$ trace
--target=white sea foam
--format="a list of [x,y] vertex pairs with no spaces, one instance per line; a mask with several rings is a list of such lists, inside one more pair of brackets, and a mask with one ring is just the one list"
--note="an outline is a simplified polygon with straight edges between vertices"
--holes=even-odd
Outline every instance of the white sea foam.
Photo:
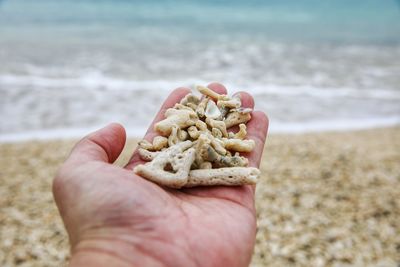
[[[163,90],[167,91],[182,86],[194,87],[196,85],[208,83],[205,80],[192,78],[183,80],[136,80],[117,78],[105,75],[101,72],[97,71],[91,71],[76,77],[55,78],[37,75],[18,75],[6,74],[0,75],[0,85],[7,86],[16,86],[16,88],[23,86],[30,86],[34,88],[39,88],[43,87],[50,88],[80,88],[96,90],[100,88],[106,90],[134,90],[156,91]],[[321,97],[325,98],[336,97],[353,97],[364,98],[387,99],[400,99],[400,90],[387,89],[383,88],[377,89],[358,89],[346,87],[337,88],[329,87],[316,87],[313,85],[296,85],[260,84],[260,82],[254,81],[255,82],[242,84],[240,83],[226,83],[231,93],[237,92],[239,88],[243,88],[254,96],[264,94],[272,95],[303,96]]]
[[155,90],[159,91],[160,89],[168,91],[172,88],[176,88],[185,85],[191,85],[205,83],[205,82],[198,79],[175,80],[135,80],[119,78],[104,75],[104,74],[98,71],[91,71],[76,77],[56,77],[58,78],[35,75],[20,75],[6,74],[0,75],[0,85],[17,87],[29,86],[35,88],[39,88],[43,87],[48,88],[54,88],[58,89],[63,88],[80,88],[96,90],[100,88],[107,90]]
[[[92,126],[115,120],[121,121],[127,126],[129,135],[139,137],[144,133],[145,126],[149,123],[162,101],[172,89],[181,86],[192,86],[198,84],[208,84],[205,80],[198,79],[144,80],[125,79],[108,76],[99,71],[90,71],[74,77],[47,76],[39,73],[28,75],[4,74],[0,76],[0,92],[3,96],[0,100],[0,142],[7,142],[38,139],[78,138],[97,128]],[[400,125],[400,110],[397,103],[400,98],[400,90],[386,89],[373,90],[344,87],[339,88],[329,87],[319,88],[313,85],[286,85],[257,82],[248,83],[232,81],[225,83],[231,94],[239,90],[246,90],[254,96],[257,108],[261,109],[270,115],[271,124],[270,132],[289,133],[338,130],[347,130]],[[79,128],[86,124],[91,128]],[[43,127],[49,130],[40,130]]]
[[263,94],[276,95],[299,96],[306,96],[326,98],[337,97],[352,97],[363,98],[386,99],[400,99],[400,91],[398,90],[378,89],[380,90],[363,89],[345,88],[347,87],[339,88],[332,88],[328,87],[320,88],[310,85],[290,86],[274,85],[268,84],[270,85],[257,86],[251,87],[250,91],[254,95]]

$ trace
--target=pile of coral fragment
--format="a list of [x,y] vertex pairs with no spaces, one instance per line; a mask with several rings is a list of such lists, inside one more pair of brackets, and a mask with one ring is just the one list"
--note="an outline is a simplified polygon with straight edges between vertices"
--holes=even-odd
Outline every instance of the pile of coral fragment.
[[[248,167],[248,159],[239,153],[249,153],[255,148],[254,140],[245,139],[247,134],[246,129],[246,124],[251,118],[252,109],[241,107],[241,101],[239,96],[230,97],[217,93],[206,87],[198,86],[198,91],[202,94],[201,98],[189,93],[179,102],[165,112],[165,119],[156,123],[153,128],[161,135],[155,137],[151,142],[144,140],[140,141],[138,151],[141,159],[148,162],[134,167],[135,173],[162,186],[174,188],[220,185],[234,186],[236,185],[255,184],[260,174],[259,169],[252,167]],[[237,128],[236,133],[230,131]]]

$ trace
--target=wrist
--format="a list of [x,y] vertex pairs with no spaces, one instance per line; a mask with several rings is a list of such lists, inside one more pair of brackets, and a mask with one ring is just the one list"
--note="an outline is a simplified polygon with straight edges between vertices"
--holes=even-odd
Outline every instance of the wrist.
[[157,267],[167,266],[162,262],[150,255],[139,250],[134,246],[128,242],[103,239],[105,240],[86,240],[82,241],[73,248],[71,252],[71,259],[68,267],[76,267],[81,266],[90,267],[94,266],[99,267],[105,266],[126,267],[142,266]]
[[94,266],[99,267],[106,266],[127,267],[138,266],[161,267],[167,266],[186,267],[197,266],[192,257],[191,253],[186,253],[185,245],[181,243],[176,243],[176,240],[167,240],[162,238],[162,234],[156,236],[136,232],[135,233],[123,228],[119,228],[107,229],[103,228],[87,232],[71,247],[71,254],[70,267],[82,266],[89,267]]

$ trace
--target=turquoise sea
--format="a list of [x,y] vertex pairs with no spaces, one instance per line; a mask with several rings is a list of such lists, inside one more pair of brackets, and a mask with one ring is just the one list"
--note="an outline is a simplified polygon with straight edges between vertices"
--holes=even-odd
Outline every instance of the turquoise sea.
[[130,135],[141,135],[147,127],[162,101],[173,88],[219,81],[227,85],[231,92],[245,90],[253,94],[256,100],[256,108],[265,111],[270,117],[272,132],[299,132],[321,130],[342,130],[400,124],[400,1],[390,0],[287,0],[213,1],[153,0],[147,1],[109,0],[0,0],[0,141],[20,139],[77,136],[112,121],[122,122],[127,128]]

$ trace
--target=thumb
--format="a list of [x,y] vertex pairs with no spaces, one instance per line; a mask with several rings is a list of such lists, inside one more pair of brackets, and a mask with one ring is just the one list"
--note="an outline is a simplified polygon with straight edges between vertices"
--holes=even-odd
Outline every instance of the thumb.
[[79,141],[72,150],[68,160],[70,161],[82,163],[92,161],[99,161],[111,163],[115,161],[123,150],[126,140],[126,135],[125,130],[122,125],[116,123],[112,123],[107,126],[88,135]]

